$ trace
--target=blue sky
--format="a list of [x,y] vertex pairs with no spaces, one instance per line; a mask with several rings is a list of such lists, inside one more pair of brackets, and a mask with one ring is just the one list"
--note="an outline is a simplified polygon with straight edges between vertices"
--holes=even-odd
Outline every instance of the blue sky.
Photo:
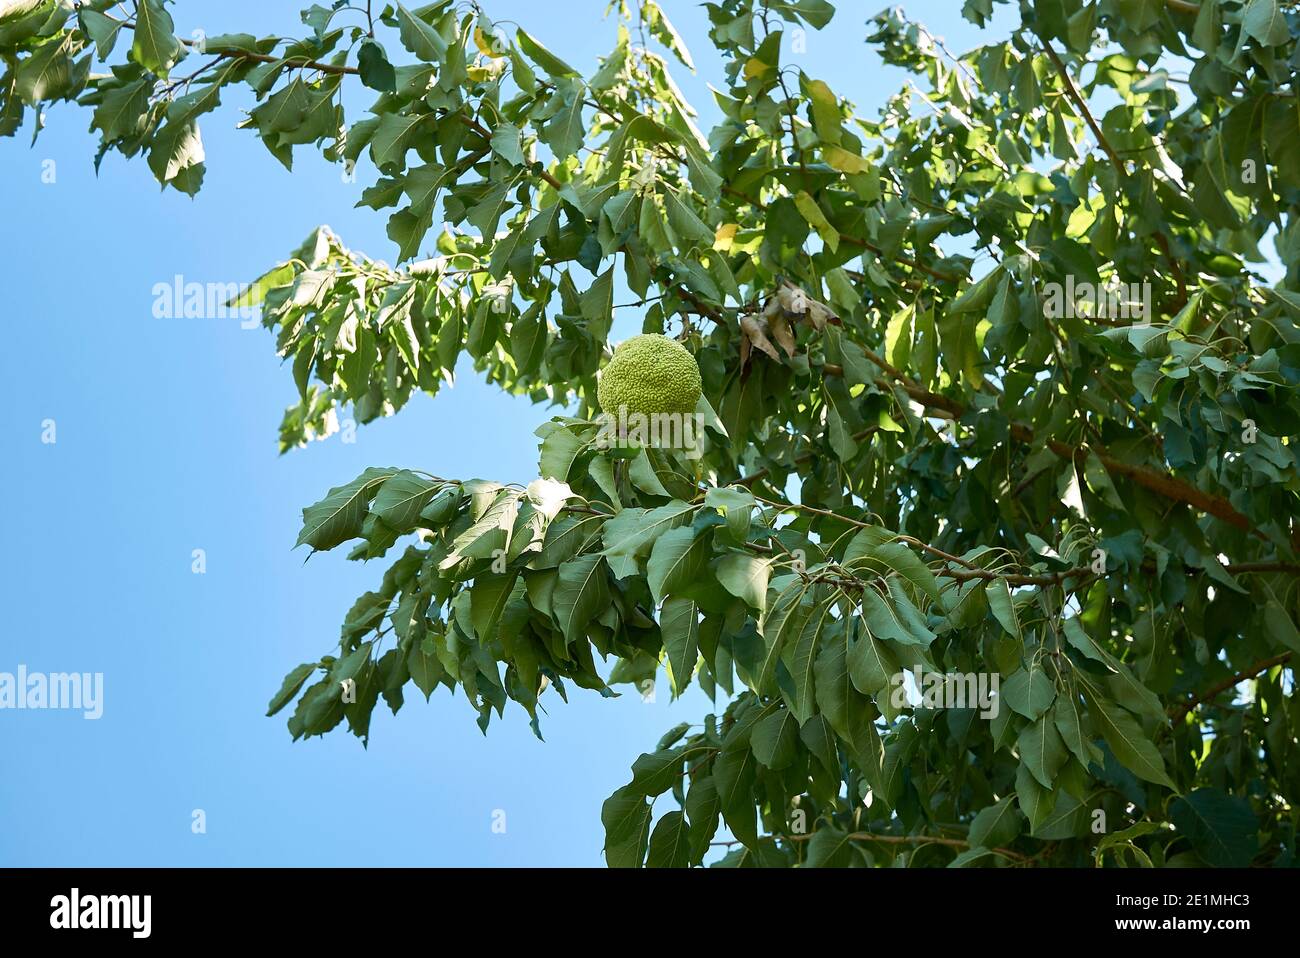
[[[373,172],[364,165],[351,185],[309,148],[300,148],[291,175],[247,132],[233,128],[249,99],[231,95],[202,125],[209,172],[196,200],[159,188],[145,164],[110,154],[96,178],[88,111],[58,106],[32,149],[30,126],[0,144],[0,269],[6,293],[0,366],[11,393],[0,409],[0,488],[9,507],[0,567],[6,616],[0,631],[0,672],[103,672],[104,716],[89,722],[73,711],[0,711],[0,865],[600,865],[600,802],[630,777],[629,764],[678,721],[696,721],[712,708],[698,691],[670,704],[664,683],[653,705],[630,693],[614,701],[577,690],[568,706],[552,701],[538,743],[517,707],[482,736],[467,701],[440,690],[427,706],[412,685],[398,717],[377,708],[369,750],[344,733],[293,745],[281,717],[263,718],[267,701],[289,668],[327,652],[354,597],[376,585],[384,567],[291,551],[303,507],[370,465],[407,465],[447,476],[526,481],[536,473],[536,426],[553,413],[487,387],[466,369],[456,387],[358,431],[352,445],[333,439],[278,457],[275,428],[295,389],[269,334],[231,319],[155,319],[152,287],[179,274],[195,282],[245,282],[284,257],[318,224],[329,223],[352,248],[392,261],[384,214],[352,207]],[[799,64],[872,113],[902,82],[862,42],[877,5],[843,2],[827,32],[810,34]],[[484,0],[490,17],[517,21],[565,59],[588,70],[614,44],[615,23],[601,20],[607,0],[568,0],[562,5]],[[181,1],[174,7],[178,31],[301,34],[295,3]],[[700,74],[675,73],[708,128],[716,117],[706,83],[722,84],[701,7],[678,0],[662,4],[690,45]],[[961,51],[992,38],[960,19],[957,0],[912,1],[903,6]],[[640,318],[622,312],[615,334],[639,332]],[[195,548],[206,552],[206,574],[190,571]],[[196,808],[206,813],[206,835],[190,830]],[[56,443],[41,442],[45,420],[55,423]],[[352,119],[370,98],[364,92],[350,99]],[[491,828],[498,809],[506,815],[504,834]]]

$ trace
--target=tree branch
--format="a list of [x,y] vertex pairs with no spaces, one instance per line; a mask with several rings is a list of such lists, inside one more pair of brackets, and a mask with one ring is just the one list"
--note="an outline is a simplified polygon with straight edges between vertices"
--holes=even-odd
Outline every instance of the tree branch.
[[[1200,490],[1186,482],[1154,468],[1126,463],[1096,448],[1095,453],[1109,473],[1123,477],[1168,499],[1186,504],[1261,538],[1267,538],[1254,527],[1249,518],[1235,509],[1227,499]],[[872,351],[863,347],[864,354],[900,385],[916,401],[927,408],[940,410],[952,419],[960,419],[968,408],[957,400],[926,390]],[[1045,445],[1060,458],[1076,461],[1087,454],[1087,447],[1072,446],[1057,440],[1048,440]],[[1034,431],[1026,425],[1013,423],[1010,432],[1012,439],[1023,444],[1032,445],[1035,440]],[[837,366],[823,366],[823,373],[829,375],[841,375],[843,370]],[[888,388],[888,381],[877,379],[877,385]]]
[[1202,693],[1196,695],[1176,708],[1172,716],[1172,720],[1175,725],[1184,719],[1187,714],[1203,703],[1213,699],[1221,693],[1278,665],[1286,663],[1293,657],[1293,653],[1289,652],[1259,662],[1223,681]]
[[[1128,179],[1128,172],[1123,161],[1108,140],[1083,97],[1079,92],[1064,63],[1058,55],[1045,35],[1040,32],[1039,36],[1046,54],[1061,78],[1066,94],[1077,108],[1121,179]],[[1157,231],[1154,236],[1173,272],[1178,289],[1178,306],[1187,302],[1186,282],[1180,265],[1174,257],[1167,236]]]
[[[317,60],[297,61],[273,55],[228,48],[214,48],[203,46],[200,42],[178,37],[179,41],[188,47],[200,49],[203,53],[212,53],[220,59],[245,60],[264,63],[283,63],[295,69],[311,69],[334,75],[359,75],[359,68],[350,66],[325,63]],[[462,113],[456,113],[456,119],[490,142],[492,133],[475,119]],[[544,168],[537,172],[540,178],[558,192],[564,185]],[[134,24],[124,22],[123,27],[134,30]]]
[[[910,268],[923,272],[938,280],[956,283],[962,280],[964,276],[945,272],[929,266],[915,258],[900,254],[894,257],[895,261]],[[865,249],[880,257],[884,256],[883,250],[865,239],[841,233],[839,237],[840,241]],[[767,206],[763,202],[724,184],[721,188],[723,192],[742,200],[761,212],[766,212]]]
[[[297,61],[271,54],[263,54],[230,48],[210,48],[198,41],[177,37],[180,42],[188,47],[199,49],[203,53],[209,53],[230,59],[241,59],[266,63],[284,63],[290,67],[312,69],[328,74],[341,75],[359,75],[359,68],[344,65],[330,64],[315,60]],[[125,28],[134,29],[134,24],[124,23]]]
[[[968,849],[972,847],[968,841],[958,839],[927,835],[898,836],[882,835],[866,832],[854,832],[847,835],[850,840],[865,841],[894,845],[935,844],[964,849]],[[1024,864],[1032,860],[1028,856],[1003,848],[991,848],[987,851]],[[811,841],[815,833],[799,835],[770,835],[762,837],[791,842]],[[738,840],[711,842],[713,846],[730,846],[742,843]]]

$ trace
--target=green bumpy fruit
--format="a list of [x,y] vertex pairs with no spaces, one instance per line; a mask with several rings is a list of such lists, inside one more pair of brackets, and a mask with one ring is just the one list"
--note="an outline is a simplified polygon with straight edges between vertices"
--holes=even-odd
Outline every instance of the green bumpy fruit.
[[692,354],[677,341],[659,334],[642,334],[630,338],[617,347],[610,362],[601,373],[598,383],[598,400],[602,410],[617,417],[620,407],[626,407],[627,414],[653,415],[667,413],[684,415],[693,413],[702,392],[702,383],[699,368]]

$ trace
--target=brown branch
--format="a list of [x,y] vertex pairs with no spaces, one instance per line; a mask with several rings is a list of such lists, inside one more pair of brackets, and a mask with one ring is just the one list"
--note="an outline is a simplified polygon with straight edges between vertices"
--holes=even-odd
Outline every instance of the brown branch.
[[[265,63],[283,63],[294,68],[314,69],[328,74],[341,75],[359,75],[359,68],[321,62],[316,60],[296,61],[270,54],[264,54],[231,48],[219,48],[207,47],[204,42],[177,37],[178,41],[188,47],[199,49],[200,53],[209,53],[230,59],[242,59]],[[134,23],[123,22],[122,26],[127,29],[135,29]]]
[[[1039,36],[1046,54],[1061,78],[1066,95],[1073,102],[1121,179],[1128,179],[1128,171],[1123,161],[1108,140],[1083,97],[1079,92],[1065,65],[1052,46],[1045,34],[1040,33]],[[1173,255],[1168,237],[1157,231],[1153,237],[1171,268],[1178,288],[1178,307],[1187,302],[1186,282],[1180,264]]]
[[[1129,479],[1135,483],[1170,500],[1181,502],[1264,539],[1264,535],[1254,528],[1249,518],[1235,509],[1227,499],[1203,491],[1166,473],[1147,466],[1139,466],[1121,461],[1098,449],[1093,451],[1109,473]],[[1058,440],[1048,440],[1046,446],[1060,458],[1075,461],[1085,458],[1089,450],[1082,446],[1071,446]],[[1034,440],[1033,430],[1021,424],[1013,424],[1011,428],[1012,438],[1024,444],[1032,444]]]
[[[770,475],[771,471],[770,467],[763,467],[732,482],[731,485],[740,485],[749,487]],[[817,457],[819,453],[815,451],[810,451],[795,458],[791,464],[792,468],[805,464]],[[866,438],[878,431],[878,427],[871,427],[853,435],[851,438],[856,442]]]
[[[945,272],[929,266],[918,259],[899,254],[894,257],[898,262],[911,268],[925,273],[935,279],[956,283],[965,278],[964,276]],[[881,248],[864,239],[846,234],[841,233],[839,237],[840,241],[864,248],[881,258],[885,255]]]
[[1123,177],[1127,177],[1127,171],[1122,160],[1109,142],[1069,74],[1066,66],[1054,49],[1046,36],[1040,33],[1039,36],[1046,54],[1061,78],[1066,95],[1074,104],[1097,140],[1099,145],[1107,155],[1118,173]]
[[1224,565],[1225,570],[1232,574],[1267,573],[1284,573],[1292,575],[1300,575],[1300,563],[1281,561],[1262,561]]
[[[1126,463],[1096,448],[1095,453],[1109,473],[1126,478],[1168,499],[1186,504],[1261,538],[1267,538],[1252,526],[1250,519],[1233,507],[1227,499],[1200,490],[1186,482],[1154,468]],[[864,348],[866,356],[886,372],[914,399],[927,408],[939,410],[954,419],[960,419],[968,409],[957,400],[926,390],[873,352]],[[1060,458],[1074,461],[1086,456],[1088,448],[1071,446],[1058,440],[1048,440],[1046,446]],[[1034,431],[1026,425],[1013,423],[1009,432],[1015,441],[1028,445],[1034,444]],[[843,374],[839,366],[823,366],[823,375]],[[877,380],[877,385],[888,388],[889,384],[883,380]]]
[[1193,697],[1175,709],[1172,719],[1175,724],[1184,719],[1187,714],[1203,703],[1213,699],[1221,693],[1235,686],[1241,682],[1255,677],[1271,668],[1285,663],[1293,657],[1293,653],[1288,652],[1257,663],[1245,670],[1219,683],[1210,689]]
[[[269,54],[265,54],[230,48],[212,48],[204,46],[198,41],[177,37],[179,41],[189,47],[199,49],[205,53],[212,53],[218,58],[209,67],[222,59],[243,60],[264,63],[282,63],[294,69],[311,69],[334,75],[359,75],[359,68],[350,66],[325,63],[317,60],[297,61]],[[457,119],[486,140],[490,141],[492,134],[472,117],[461,113],[456,113]],[[543,168],[537,175],[558,192],[564,184]],[[134,25],[124,21],[123,26],[129,29],[134,29]]]
[[[873,842],[892,845],[937,844],[955,848],[968,849],[972,847],[968,841],[957,839],[926,835],[901,836],[881,835],[868,832],[851,832],[846,837],[851,840]],[[989,848],[990,853],[1002,855],[1017,862],[1026,863],[1031,860],[1028,856],[1003,848]],[[771,835],[762,837],[792,842],[810,841],[816,833],[796,835]],[[738,840],[711,842],[712,846],[729,846],[742,843]]]

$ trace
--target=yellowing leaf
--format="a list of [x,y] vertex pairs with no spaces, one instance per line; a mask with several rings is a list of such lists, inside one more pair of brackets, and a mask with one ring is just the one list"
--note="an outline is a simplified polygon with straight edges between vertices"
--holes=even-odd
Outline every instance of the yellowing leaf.
[[846,174],[857,174],[866,172],[871,169],[870,163],[862,157],[839,146],[831,145],[822,145],[822,154],[827,163],[835,169]]
[[804,191],[800,191],[794,198],[795,205],[804,218],[812,225],[828,248],[833,252],[838,251],[839,233],[826,218],[823,212],[811,195]]
[[494,58],[504,57],[504,52],[498,47],[502,46],[499,41],[486,33],[481,26],[476,26],[472,36],[476,46],[483,55]]

